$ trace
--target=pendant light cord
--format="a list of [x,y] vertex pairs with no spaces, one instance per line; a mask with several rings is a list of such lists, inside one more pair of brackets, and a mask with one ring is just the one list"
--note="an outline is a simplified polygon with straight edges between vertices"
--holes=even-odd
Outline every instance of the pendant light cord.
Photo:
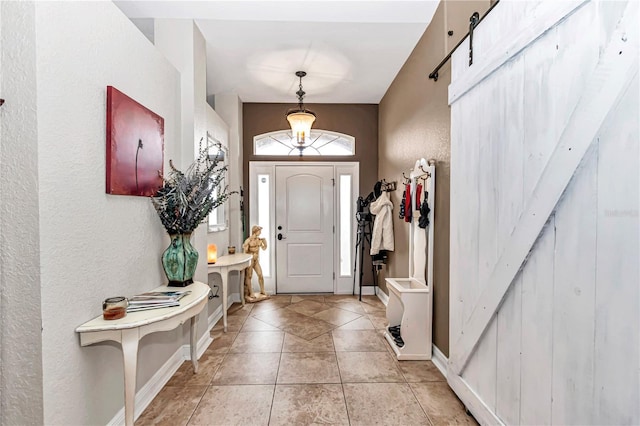
[[303,90],[302,84],[301,79],[302,81],[302,77],[300,74],[299,79],[299,89],[296,93],[298,97],[299,101],[298,105],[300,110],[304,111],[304,107],[303,100],[305,94],[306,94]]

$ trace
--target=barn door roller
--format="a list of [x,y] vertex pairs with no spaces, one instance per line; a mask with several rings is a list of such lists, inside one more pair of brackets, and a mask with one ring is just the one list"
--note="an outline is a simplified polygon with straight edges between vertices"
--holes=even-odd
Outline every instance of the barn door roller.
[[[464,36],[461,39],[456,45],[436,67],[429,75],[429,79],[434,79],[434,81],[437,81],[439,76],[438,72],[445,63],[450,59],[453,52],[460,46],[467,36],[469,36],[469,65],[472,65],[473,61],[473,31],[477,26],[491,11],[499,2],[501,0],[496,0],[481,18],[478,12],[474,12],[471,16],[469,20],[469,32]],[[451,30],[449,35],[451,35]]]
[[474,12],[470,17],[469,32],[469,65],[470,67],[473,63],[473,33],[475,28],[479,22],[480,18],[478,12]]

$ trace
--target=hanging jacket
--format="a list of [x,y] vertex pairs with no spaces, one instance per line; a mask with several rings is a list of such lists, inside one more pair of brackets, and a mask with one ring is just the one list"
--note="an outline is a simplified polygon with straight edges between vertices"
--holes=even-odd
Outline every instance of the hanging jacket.
[[394,251],[394,245],[393,222],[392,213],[393,205],[387,192],[382,192],[379,198],[370,204],[369,208],[371,213],[375,215],[371,241],[371,246],[370,255],[378,254],[382,250]]
[[415,204],[415,209],[419,210],[421,206],[421,201],[422,187],[423,187],[421,183],[418,183],[416,187],[416,191],[415,196],[416,197]]
[[404,222],[405,216],[405,207],[406,189],[403,193],[400,206],[399,213],[399,219],[403,220]]
[[428,204],[428,192],[425,191],[424,198],[424,200],[420,208],[420,210],[419,227],[424,229],[425,228],[429,225],[429,218],[430,208]]
[[412,197],[411,184],[407,184],[406,187],[404,194],[405,198],[405,214],[404,218],[405,222],[409,222],[410,224],[413,214],[412,201]]

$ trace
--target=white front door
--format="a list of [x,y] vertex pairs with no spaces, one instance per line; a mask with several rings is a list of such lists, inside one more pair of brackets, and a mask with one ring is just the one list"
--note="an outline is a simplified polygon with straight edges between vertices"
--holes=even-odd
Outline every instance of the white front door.
[[276,166],[276,185],[275,189],[276,205],[275,217],[277,293],[313,293],[334,292],[333,279],[334,199],[333,166],[287,166]]

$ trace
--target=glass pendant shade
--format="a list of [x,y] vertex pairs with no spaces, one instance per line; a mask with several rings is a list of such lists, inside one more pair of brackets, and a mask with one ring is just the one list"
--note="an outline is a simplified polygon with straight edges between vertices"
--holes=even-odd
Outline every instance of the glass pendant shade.
[[293,137],[295,137],[298,144],[304,146],[306,137],[308,137],[310,133],[312,125],[316,118],[314,114],[308,111],[298,111],[296,112],[292,112],[287,115],[287,119],[291,127]]

